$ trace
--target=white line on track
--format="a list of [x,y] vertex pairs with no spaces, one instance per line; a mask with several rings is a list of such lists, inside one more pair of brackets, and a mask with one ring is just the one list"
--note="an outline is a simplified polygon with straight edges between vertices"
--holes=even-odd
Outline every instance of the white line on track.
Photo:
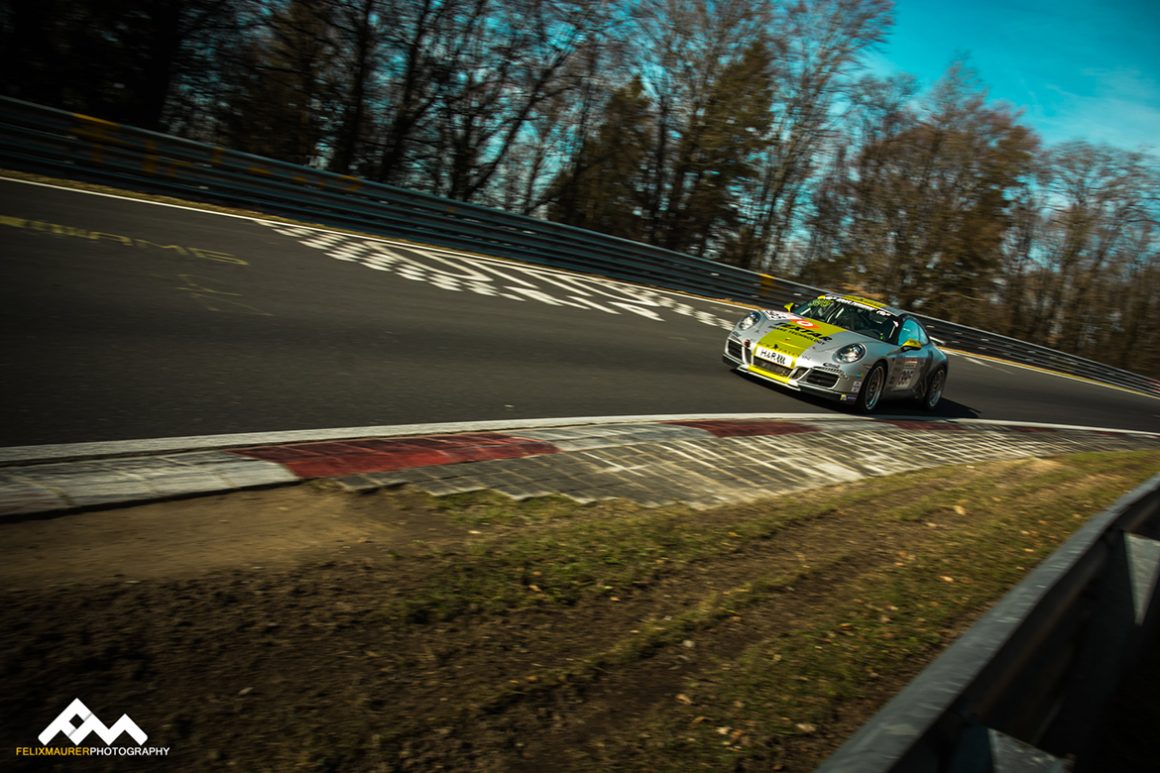
[[875,420],[901,420],[946,422],[966,425],[1031,427],[1063,430],[1094,431],[1160,437],[1160,433],[1047,423],[973,419],[944,419],[927,416],[903,415],[877,415],[870,417],[852,415],[777,413],[726,413],[722,414],[691,414],[582,417],[413,424],[287,431],[271,433],[247,433],[0,448],[0,465],[71,459],[173,453],[189,451],[323,441],[483,432],[513,431],[553,427],[676,421],[721,420],[766,420],[832,423],[865,423],[868,428],[886,428],[891,426]]
[[[392,239],[356,231],[343,231],[293,220],[270,220],[258,216],[225,212],[188,205],[154,201],[149,199],[77,188],[56,184],[24,180],[0,175],[0,180],[114,199],[244,220],[269,226],[283,226],[289,224],[323,233],[349,235],[354,232],[363,238],[390,244],[429,246],[401,239]],[[1102,387],[1160,399],[1160,395],[1155,395],[1039,367],[1003,360],[996,364],[1027,370]],[[752,309],[754,305],[693,295],[685,292],[648,287],[650,290],[739,310]],[[574,273],[555,268],[525,263],[517,260],[459,250],[465,254],[501,263],[513,263],[523,266],[532,265],[541,270],[567,275]],[[959,355],[985,367],[995,367],[969,353],[948,348],[949,353]],[[634,283],[619,280],[608,280],[629,285]],[[0,455],[0,463],[4,457]]]
[[[267,219],[257,215],[240,214],[200,208],[194,206],[155,201],[148,199],[71,187],[55,184],[23,180],[0,175],[0,181],[12,182],[59,190],[176,209],[243,220],[273,227],[290,225],[320,233],[347,236],[356,235],[371,241],[408,246],[434,247],[438,249],[461,253],[478,259],[489,260],[501,264],[514,264],[522,266],[532,266],[539,271],[563,275],[586,276],[601,276],[585,274],[483,253],[476,253],[461,249],[430,245],[401,238],[391,238],[355,230],[343,230],[290,219],[278,220]],[[750,305],[719,299],[708,298],[676,290],[652,287],[618,279],[607,279],[607,281],[645,288],[651,291],[737,309],[754,308]]]
[[995,365],[965,354],[960,354],[959,356],[966,360],[967,360],[974,364],[990,369],[997,367]]

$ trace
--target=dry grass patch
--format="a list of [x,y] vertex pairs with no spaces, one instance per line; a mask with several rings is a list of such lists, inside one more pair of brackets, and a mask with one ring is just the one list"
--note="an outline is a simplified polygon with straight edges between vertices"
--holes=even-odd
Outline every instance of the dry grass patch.
[[[0,526],[20,591],[1,592],[0,713],[29,721],[6,724],[3,743],[24,745],[75,696],[101,715],[129,712],[181,769],[428,770],[809,770],[1082,522],[1160,469],[1160,452],[1130,452],[980,464],[870,480],[709,511],[603,502],[585,506],[555,497],[520,503],[489,493],[437,499],[406,489],[356,497],[312,485]],[[149,545],[149,572],[135,574],[125,541]],[[164,574],[164,555],[174,555],[172,574]],[[53,567],[72,567],[64,583]],[[96,771],[116,764],[92,759]]]

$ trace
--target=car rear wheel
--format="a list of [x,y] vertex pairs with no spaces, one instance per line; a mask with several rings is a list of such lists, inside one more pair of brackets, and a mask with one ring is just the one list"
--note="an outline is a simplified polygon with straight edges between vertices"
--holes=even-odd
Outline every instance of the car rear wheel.
[[946,369],[940,366],[929,376],[926,382],[925,388],[920,400],[922,408],[927,411],[931,411],[936,408],[941,399],[946,380]]
[[877,363],[866,376],[859,391],[855,404],[858,411],[864,413],[870,413],[874,411],[880,400],[884,390],[886,375],[885,366],[881,363]]

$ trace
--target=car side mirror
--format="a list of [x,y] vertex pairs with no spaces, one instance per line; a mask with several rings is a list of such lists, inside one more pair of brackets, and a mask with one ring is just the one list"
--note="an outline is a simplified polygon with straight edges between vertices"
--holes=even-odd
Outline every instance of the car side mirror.
[[923,346],[918,340],[914,339],[909,339],[900,346],[903,351],[917,350],[921,349]]
[[792,313],[793,312],[794,304],[791,302],[786,304],[784,308],[788,311]]

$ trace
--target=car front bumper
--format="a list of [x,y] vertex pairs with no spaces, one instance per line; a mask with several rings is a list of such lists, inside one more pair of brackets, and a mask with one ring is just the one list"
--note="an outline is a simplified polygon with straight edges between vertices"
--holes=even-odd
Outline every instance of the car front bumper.
[[760,359],[754,355],[754,344],[751,340],[731,334],[726,341],[723,358],[726,363],[734,366],[738,371],[792,390],[808,393],[847,403],[854,402],[861,386],[865,369],[860,362],[844,368],[832,362],[815,362],[806,354],[798,357],[792,368]]

